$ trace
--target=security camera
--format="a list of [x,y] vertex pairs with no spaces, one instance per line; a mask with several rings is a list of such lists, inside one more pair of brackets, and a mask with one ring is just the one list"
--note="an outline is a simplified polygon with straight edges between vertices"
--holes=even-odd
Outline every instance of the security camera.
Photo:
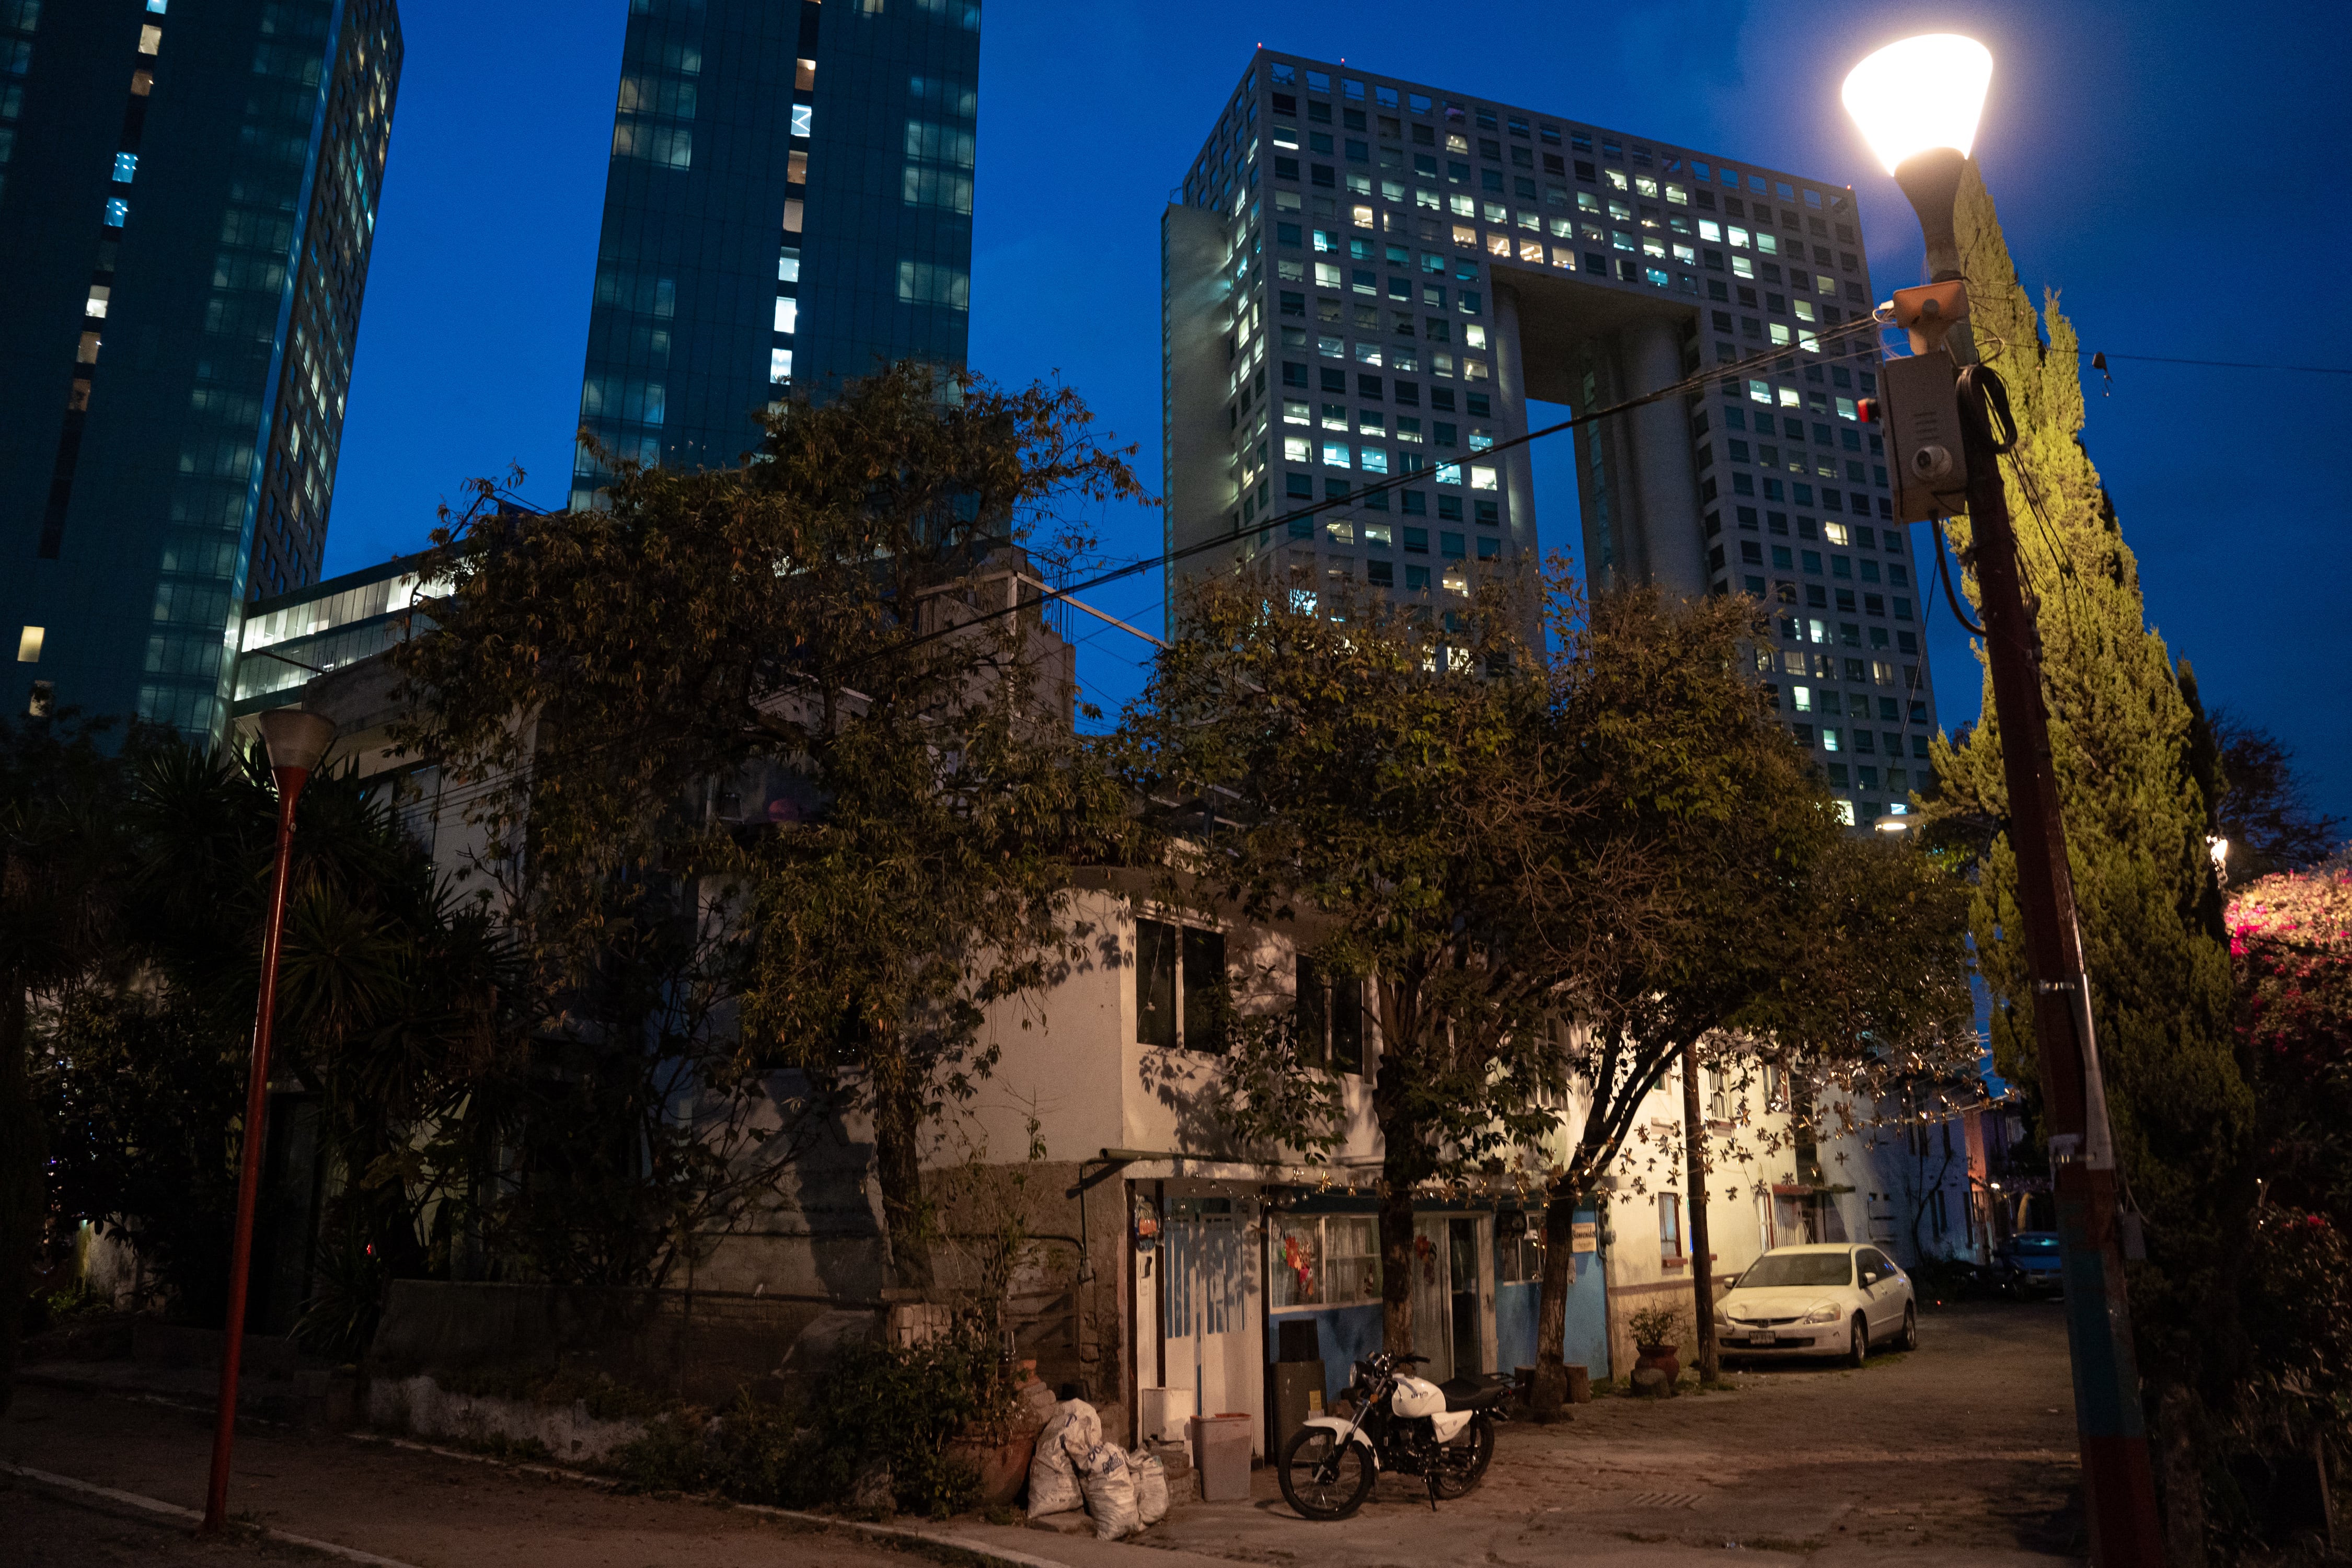
[[1913,449],[1908,455],[1908,464],[1913,477],[1923,483],[1934,484],[1946,480],[1955,473],[1958,466],[1949,448],[1941,445],[1925,445]]

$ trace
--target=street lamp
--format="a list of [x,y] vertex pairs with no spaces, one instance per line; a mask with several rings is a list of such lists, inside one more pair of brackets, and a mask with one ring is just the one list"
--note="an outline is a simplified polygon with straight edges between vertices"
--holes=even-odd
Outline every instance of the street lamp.
[[302,789],[335,738],[336,725],[321,715],[283,708],[262,713],[257,721],[277,787],[278,801],[274,872],[266,923],[257,1016],[244,1122],[237,1203],[232,1247],[215,1436],[203,1531],[216,1534],[225,1524],[255,1215],[265,1142],[268,1078],[296,805]]
[[1909,831],[1914,825],[1911,817],[1899,810],[1891,810],[1874,819],[1873,825],[1876,831],[1891,836],[1903,834]]
[[1917,212],[1927,246],[1928,285],[1895,294],[1895,321],[1910,331],[1912,356],[1888,362],[1885,382],[1893,464],[1904,478],[1896,517],[1918,521],[1965,510],[1971,535],[1962,560],[1976,574],[2011,809],[2006,826],[2017,860],[2020,921],[2026,950],[2062,1254],[2092,1556],[2100,1568],[2162,1563],[2163,1555],[2124,1276],[2126,1226],[2137,1236],[2137,1216],[2123,1216],[2039,671],[2039,639],[2027,607],[2000,461],[2012,438],[1994,430],[2007,421],[2008,397],[1995,373],[1975,361],[1954,207],[1991,77],[1991,56],[1974,39],[1937,34],[1892,44],[1863,60],[1846,78],[1841,97],[1863,134]]

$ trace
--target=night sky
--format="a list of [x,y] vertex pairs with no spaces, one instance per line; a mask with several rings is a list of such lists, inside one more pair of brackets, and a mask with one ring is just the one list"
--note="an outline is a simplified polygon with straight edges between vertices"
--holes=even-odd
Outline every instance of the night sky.
[[[1159,449],[1158,233],[1161,209],[1258,42],[1857,186],[1880,295],[1920,277],[1916,223],[1838,108],[1843,73],[1877,45],[1920,31],[1965,31],[1993,50],[1996,72],[1977,148],[2029,289],[2058,287],[2086,345],[2112,358],[2112,395],[2088,372],[2089,443],[2140,561],[2150,621],[2197,668],[2205,694],[2292,744],[2322,808],[2352,818],[2352,620],[2338,608],[2347,524],[2340,434],[2352,409],[2352,378],[2136,363],[2127,354],[2352,368],[2352,314],[2337,294],[2352,248],[2352,205],[2336,195],[2347,138],[2341,84],[2352,64],[2338,5],[2039,4],[1438,4],[1139,5],[1128,0],[992,0],[984,22],[971,363],[1000,382],[1058,375],[1084,394],[1156,489]],[[468,477],[522,465],[530,500],[561,506],[567,485],[625,5],[620,0],[402,0],[406,54],[342,449],[326,568],[340,574],[420,546],[438,503]],[[1941,604],[1927,619],[1944,725],[1976,715],[1981,678]],[[1111,710],[1139,689],[1144,644],[1107,629],[1084,644],[1087,696]],[[1571,550],[1578,530],[1568,451],[1538,445],[1535,460],[1543,545]],[[1105,552],[1121,560],[1159,551],[1159,514],[1131,510],[1100,518]],[[1156,573],[1094,595],[1103,608],[1156,628],[1161,591]]]

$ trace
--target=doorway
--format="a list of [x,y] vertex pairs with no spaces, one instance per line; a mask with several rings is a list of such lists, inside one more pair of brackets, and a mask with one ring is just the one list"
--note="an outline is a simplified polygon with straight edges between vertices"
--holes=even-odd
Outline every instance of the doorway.
[[1480,1373],[1487,1365],[1487,1300],[1490,1290],[1486,1239],[1490,1220],[1478,1216],[1416,1216],[1412,1293],[1414,1350],[1430,1360],[1417,1370],[1419,1374],[1437,1382]]

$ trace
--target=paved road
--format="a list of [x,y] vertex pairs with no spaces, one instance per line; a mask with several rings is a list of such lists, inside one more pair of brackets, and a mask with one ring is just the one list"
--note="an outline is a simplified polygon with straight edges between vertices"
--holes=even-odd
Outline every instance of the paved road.
[[[2082,1552],[2071,1395],[2059,1308],[2002,1304],[1953,1309],[1925,1320],[1919,1352],[1875,1356],[1863,1370],[1789,1365],[1734,1373],[1732,1391],[1658,1402],[1605,1398],[1558,1426],[1505,1426],[1490,1477],[1475,1495],[1434,1509],[1402,1480],[1385,1480],[1358,1518],[1334,1525],[1292,1516],[1265,1471],[1251,1504],[1181,1505],[1136,1549],[961,1519],[945,1529],[962,1542],[1076,1568],[1216,1568],[1223,1563],[1372,1568],[1435,1563],[1524,1567],[1680,1564],[1734,1547],[1820,1568],[2017,1564],[2057,1568]],[[790,1564],[796,1568],[905,1568],[912,1558],[837,1532],[809,1534],[749,1512],[674,1499],[623,1497],[576,1483],[370,1443],[253,1427],[240,1436],[234,1506],[263,1522],[427,1568],[652,1568]],[[202,1414],[83,1393],[27,1386],[0,1426],[0,1458],[192,1507],[200,1504],[209,1438]],[[41,1498],[0,1479],[0,1563],[31,1568],[67,1563],[243,1564],[306,1555],[280,1546],[194,1544],[179,1530]]]

